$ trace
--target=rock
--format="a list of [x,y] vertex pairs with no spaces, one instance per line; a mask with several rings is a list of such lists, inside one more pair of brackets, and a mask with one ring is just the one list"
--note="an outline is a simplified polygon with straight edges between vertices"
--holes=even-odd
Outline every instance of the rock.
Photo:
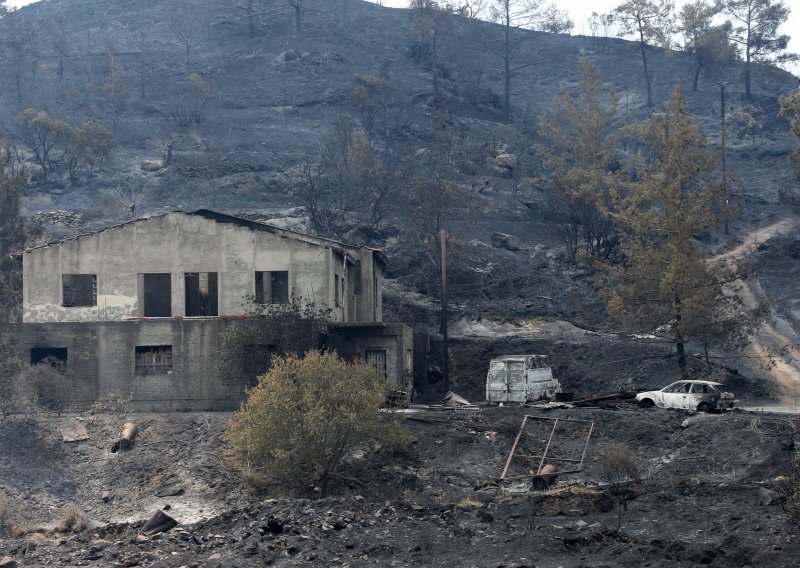
[[761,506],[767,506],[780,500],[781,496],[776,492],[762,487],[758,489],[758,494],[759,498],[758,505]]
[[507,168],[503,168],[492,166],[492,170],[495,176],[506,179],[513,179],[513,170]]
[[111,495],[110,491],[106,490],[105,492],[104,490],[101,496],[101,501],[104,503],[108,503],[111,499]]
[[504,168],[514,170],[517,166],[517,158],[515,155],[506,153],[507,154],[501,154],[494,158],[492,165],[498,168]]
[[160,486],[157,490],[155,494],[158,497],[163,497],[178,496],[184,494],[184,488],[178,483],[167,483]]
[[500,155],[505,154],[508,152],[507,144],[497,141],[490,141],[485,143],[485,147],[488,154],[493,158],[495,158]]
[[430,160],[430,150],[427,148],[421,148],[415,152],[415,158],[422,163],[428,163]]
[[572,525],[575,530],[581,530],[585,529],[588,525],[587,521],[579,520]]
[[17,568],[18,564],[13,558],[9,556],[4,556],[0,561],[0,568]]
[[142,160],[140,163],[140,169],[146,172],[154,172],[158,171],[162,169],[162,164],[160,160]]
[[479,521],[485,523],[489,523],[493,522],[494,518],[491,514],[484,510],[479,510],[476,515]]
[[499,232],[493,234],[491,238],[491,243],[494,248],[503,248],[512,251],[520,251],[520,241],[518,237]]
[[529,258],[529,264],[530,268],[535,269],[541,269],[549,267],[549,262],[546,251],[540,250],[534,250],[531,254]]

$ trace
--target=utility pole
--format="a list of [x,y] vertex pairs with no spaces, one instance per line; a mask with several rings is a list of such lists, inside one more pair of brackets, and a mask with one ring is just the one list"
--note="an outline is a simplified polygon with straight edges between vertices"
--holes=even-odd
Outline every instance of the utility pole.
[[726,119],[725,110],[726,106],[725,91],[726,82],[720,82],[721,96],[721,141],[722,163],[722,179],[725,202],[724,221],[724,234],[729,235],[729,222],[728,217],[729,197],[727,179],[726,156],[727,134]]
[[440,252],[441,274],[441,330],[443,341],[443,371],[444,387],[445,395],[449,390],[448,349],[448,327],[447,304],[448,293],[447,284],[447,269],[446,246],[446,233],[445,229],[441,229],[440,234]]

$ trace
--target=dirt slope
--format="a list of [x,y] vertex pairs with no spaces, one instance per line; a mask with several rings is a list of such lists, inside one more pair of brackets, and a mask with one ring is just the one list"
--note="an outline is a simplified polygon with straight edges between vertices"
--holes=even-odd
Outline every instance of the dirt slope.
[[[136,447],[127,454],[108,455],[107,443],[121,418],[86,419],[90,440],[69,445],[59,441],[55,429],[75,416],[12,418],[0,421],[0,493],[30,532],[18,539],[0,541],[0,557],[9,553],[21,566],[84,565],[169,566],[331,565],[510,566],[567,567],[590,566],[795,566],[800,552],[778,503],[765,504],[765,490],[774,488],[796,434],[797,422],[737,412],[721,415],[688,415],[682,412],[615,408],[527,411],[551,424],[555,416],[595,422],[583,472],[559,478],[556,489],[528,495],[515,493],[513,487],[496,483],[524,411],[508,408],[466,412],[416,413],[404,421],[417,439],[406,456],[376,472],[376,479],[338,488],[339,495],[314,502],[254,493],[221,458],[226,451],[220,437],[228,414],[135,415],[142,429]],[[616,513],[600,474],[600,458],[616,443],[633,451],[643,479],[634,485],[621,532],[616,530]],[[92,528],[77,535],[53,532],[65,503],[76,502],[88,515]],[[176,529],[153,538],[138,536],[145,519],[160,507],[181,523]],[[571,452],[570,431],[559,429],[552,451]],[[111,489],[110,502],[101,501],[102,491]]]

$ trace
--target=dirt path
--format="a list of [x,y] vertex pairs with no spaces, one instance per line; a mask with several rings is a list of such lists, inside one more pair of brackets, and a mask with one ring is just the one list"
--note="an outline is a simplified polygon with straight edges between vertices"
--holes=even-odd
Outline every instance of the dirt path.
[[[794,326],[791,320],[784,317],[772,307],[767,317],[750,337],[750,342],[747,355],[762,360],[771,359],[767,372],[780,386],[784,401],[794,402],[800,389],[800,333]],[[739,245],[710,259],[710,264],[722,264],[731,269],[739,268],[746,259],[757,252],[759,247],[777,237],[798,233],[798,223],[796,218],[785,218],[767,226],[754,229],[745,235]],[[769,299],[757,277],[751,276],[737,280],[726,287],[726,293],[738,295],[748,309],[753,310]]]

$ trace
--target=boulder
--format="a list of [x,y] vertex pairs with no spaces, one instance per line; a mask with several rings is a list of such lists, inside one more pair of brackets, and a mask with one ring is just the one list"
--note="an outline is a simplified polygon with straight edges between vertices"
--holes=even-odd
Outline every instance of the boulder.
[[517,166],[517,157],[513,154],[508,153],[504,153],[499,155],[495,157],[492,163],[494,167],[500,168],[504,168],[514,170]]
[[529,258],[529,264],[530,268],[535,269],[543,269],[549,267],[549,261],[547,255],[547,251],[536,248],[531,254]]
[[519,238],[512,235],[497,232],[492,235],[491,240],[492,246],[496,248],[503,248],[512,251],[517,251],[521,250]]
[[498,156],[502,154],[507,154],[508,150],[507,144],[497,141],[489,141],[485,143],[485,147],[487,152],[492,158],[496,158]]
[[155,172],[161,170],[163,166],[161,160],[142,160],[140,163],[140,169],[146,172]]
[[507,168],[503,168],[495,166],[491,167],[493,175],[505,179],[512,179],[514,170]]
[[776,492],[762,487],[758,489],[759,506],[767,506],[781,500],[781,496]]

